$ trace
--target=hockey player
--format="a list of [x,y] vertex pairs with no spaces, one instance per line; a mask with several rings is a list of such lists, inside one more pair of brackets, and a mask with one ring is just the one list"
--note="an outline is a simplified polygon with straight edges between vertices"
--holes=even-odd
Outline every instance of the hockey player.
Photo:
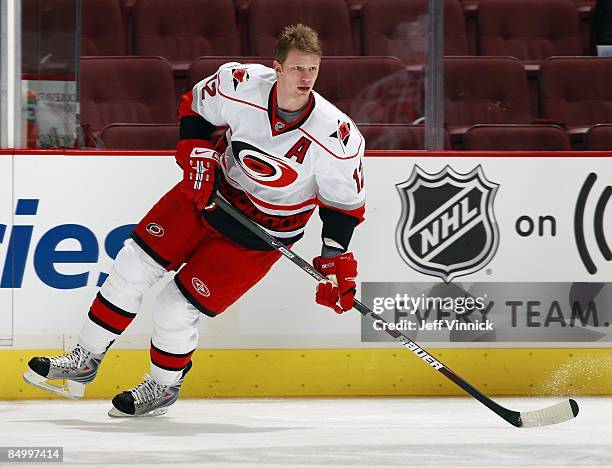
[[[142,220],[115,259],[111,273],[94,300],[74,351],[59,357],[33,357],[24,376],[29,383],[74,399],[83,396],[85,385],[92,382],[107,349],[130,324],[140,308],[143,294],[168,271],[179,271],[155,299],[153,310],[153,333],[150,346],[151,372],[139,385],[115,396],[109,416],[151,416],[165,413],[177,397],[184,378],[191,367],[191,357],[198,343],[198,323],[201,316],[216,317],[265,276],[280,255],[212,203],[217,193],[286,245],[291,245],[302,237],[305,225],[317,206],[323,223],[321,255],[314,259],[315,267],[333,281],[318,283],[315,301],[340,313],[353,307],[358,263],[348,249],[355,226],[364,219],[364,198],[362,161],[365,141],[350,118],[312,90],[319,72],[321,50],[317,33],[304,25],[286,27],[275,44],[273,69],[259,65],[226,64],[183,96],[179,110],[180,138],[175,157],[184,172],[183,180],[163,196]],[[227,124],[227,134],[215,148],[210,141],[212,131]],[[63,388],[50,383],[54,379],[65,379],[68,383]]]

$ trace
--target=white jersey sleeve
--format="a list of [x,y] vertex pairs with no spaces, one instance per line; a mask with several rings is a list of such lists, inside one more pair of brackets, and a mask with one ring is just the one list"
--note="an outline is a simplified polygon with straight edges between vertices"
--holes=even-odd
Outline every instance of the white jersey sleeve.
[[[317,197],[320,205],[346,213],[357,218],[359,222],[363,220],[365,208],[365,194],[363,168],[363,161],[365,144],[362,136],[351,121],[349,125],[350,139],[346,147],[347,158],[332,154],[327,154],[317,165],[315,173],[318,190]],[[340,127],[338,132],[343,131]]]
[[226,125],[229,121],[231,109],[230,102],[223,96],[231,91],[234,74],[232,67],[240,66],[240,64],[235,62],[230,62],[221,66],[215,74],[204,79],[197,83],[193,89],[192,110],[201,116],[207,121],[214,125],[219,126]]

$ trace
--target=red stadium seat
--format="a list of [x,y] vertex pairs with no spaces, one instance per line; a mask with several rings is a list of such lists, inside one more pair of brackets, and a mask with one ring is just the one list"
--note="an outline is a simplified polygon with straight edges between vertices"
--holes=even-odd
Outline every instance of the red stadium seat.
[[238,55],[240,51],[240,38],[237,26],[235,4],[230,0],[136,0],[133,8],[134,22],[134,43],[135,53],[139,55],[157,55],[165,58],[172,63],[174,68],[186,70],[193,59],[203,55]]
[[[367,150],[406,150],[415,149],[420,150],[424,149],[425,137],[425,130],[423,125],[383,124],[359,124],[358,128],[365,138]],[[449,134],[445,130],[444,139],[444,149],[451,149]]]
[[21,4],[22,20],[22,73],[35,73],[39,72],[57,74],[73,73],[76,67],[76,4],[74,0],[23,0]]
[[40,6],[38,0],[22,0],[21,7],[22,12],[21,33],[22,46],[21,49],[21,69],[23,73],[36,73],[38,69],[40,61]]
[[131,150],[146,149],[158,150],[171,149],[175,149],[179,139],[179,124],[120,124],[109,124],[100,132],[100,137],[106,149],[127,149]]
[[408,73],[404,65],[399,59],[392,57],[323,57],[315,90],[352,118],[356,123],[410,123],[423,116],[423,77],[421,73]]
[[88,0],[82,2],[81,17],[81,56],[120,55],[128,55],[127,28],[119,0]]
[[144,57],[86,57],[81,59],[80,77],[81,81],[81,122],[96,132],[111,123],[175,123],[177,118],[172,71],[167,61],[160,57]]
[[515,125],[511,124],[483,125],[479,124],[468,129],[463,137],[463,149],[468,151],[473,150],[488,150],[511,151],[531,150],[536,151],[564,151],[571,150],[569,138],[567,134],[561,127],[553,125]]
[[351,55],[355,53],[352,46],[351,27],[348,7],[345,0],[252,0],[248,13],[249,37],[248,41],[251,55],[268,56],[273,55],[273,47],[277,37],[285,26],[300,23],[313,27],[318,33],[322,43],[322,47],[325,55]]
[[529,124],[532,120],[525,69],[517,59],[510,57],[447,57],[444,61],[445,102],[444,106],[445,120],[455,141],[460,140],[460,136],[470,127],[476,124]]
[[584,150],[604,151],[608,151],[612,150],[612,124],[597,124],[589,129],[586,133],[584,141]]
[[481,0],[478,9],[479,50],[481,55],[513,56],[524,61],[539,61],[554,55],[580,55],[583,50],[577,9],[573,2],[566,0]]
[[573,0],[579,12],[590,13],[595,6],[596,2],[596,0]]
[[[363,7],[362,14],[362,25],[363,55],[391,55],[399,58],[406,62],[424,62],[427,34],[427,18],[428,4],[427,0],[368,0]],[[445,22],[444,27],[444,43],[445,55],[468,55],[468,45],[462,6],[458,0],[445,0],[444,7]]]
[[540,82],[541,114],[543,118],[554,120],[565,124],[574,142],[580,142],[589,127],[601,123],[612,123],[612,57],[554,57],[543,62],[540,72]]

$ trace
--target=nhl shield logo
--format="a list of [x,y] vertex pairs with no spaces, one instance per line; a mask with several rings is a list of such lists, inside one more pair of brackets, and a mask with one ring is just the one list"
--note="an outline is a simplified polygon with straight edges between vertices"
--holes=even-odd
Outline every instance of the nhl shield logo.
[[402,202],[402,213],[396,231],[396,243],[403,260],[414,269],[425,274],[439,277],[446,282],[450,282],[453,278],[469,274],[481,269],[492,259],[496,252],[499,240],[499,234],[493,211],[493,204],[498,185],[486,179],[480,164],[467,174],[456,173],[449,165],[436,174],[429,174],[416,165],[408,181],[396,185]]

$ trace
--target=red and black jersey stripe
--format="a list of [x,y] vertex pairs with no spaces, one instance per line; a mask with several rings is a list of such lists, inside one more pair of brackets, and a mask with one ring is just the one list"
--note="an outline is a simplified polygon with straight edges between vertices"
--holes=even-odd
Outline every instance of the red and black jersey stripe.
[[154,346],[151,341],[150,352],[151,362],[156,366],[165,370],[174,371],[179,371],[184,369],[188,364],[195,349],[187,353],[181,354],[171,353],[160,349]]
[[99,293],[98,294],[93,302],[88,315],[89,319],[98,325],[114,334],[119,335],[125,330],[136,316],[136,313],[128,312],[114,305],[107,300]]
[[[247,216],[258,224],[272,231],[283,232],[290,232],[303,228],[314,211],[314,208],[300,213],[286,216],[267,214],[258,209],[243,192],[234,188],[222,177],[220,183],[219,190],[223,196]],[[241,246],[254,250],[265,251],[274,250],[271,246],[259,238],[222,210],[216,209],[209,211],[203,211],[202,216],[214,229]],[[288,238],[276,238],[285,245],[291,245],[303,237],[303,232]]]
[[315,208],[291,215],[273,215],[265,213],[255,206],[249,198],[244,192],[233,187],[223,179],[221,179],[219,190],[223,196],[248,217],[260,225],[272,231],[283,232],[289,232],[304,228],[313,212]]

